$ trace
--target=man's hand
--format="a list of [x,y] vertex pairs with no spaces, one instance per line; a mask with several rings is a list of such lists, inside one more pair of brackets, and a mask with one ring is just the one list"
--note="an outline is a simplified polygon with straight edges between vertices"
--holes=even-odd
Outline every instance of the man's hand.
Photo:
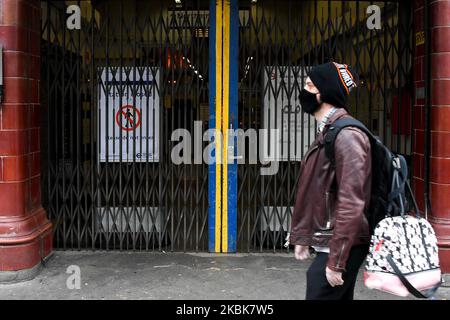
[[326,268],[326,277],[330,285],[333,287],[340,285],[343,285],[344,282],[342,278],[342,272],[337,272],[332,270],[327,267]]
[[309,248],[309,246],[307,246],[295,245],[295,258],[298,260],[304,260],[310,257]]

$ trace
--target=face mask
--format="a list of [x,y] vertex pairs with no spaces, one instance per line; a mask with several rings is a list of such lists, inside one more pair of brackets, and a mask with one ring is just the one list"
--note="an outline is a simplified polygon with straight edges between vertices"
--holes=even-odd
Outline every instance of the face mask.
[[318,102],[316,98],[317,93],[312,93],[304,89],[303,88],[300,92],[299,98],[302,109],[307,113],[311,115],[316,111],[317,111],[321,103]]

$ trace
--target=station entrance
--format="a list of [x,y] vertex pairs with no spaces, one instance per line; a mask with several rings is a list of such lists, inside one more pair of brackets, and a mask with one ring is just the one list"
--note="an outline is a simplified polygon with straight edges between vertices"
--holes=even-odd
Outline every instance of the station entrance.
[[[242,0],[238,1],[174,0],[119,0],[49,1],[42,1],[41,80],[41,167],[42,203],[54,226],[54,247],[58,249],[247,252],[267,251],[282,252],[285,236],[289,229],[301,159],[315,136],[318,124],[301,110],[298,95],[309,67],[331,60],[349,64],[358,71],[362,83],[349,103],[349,111],[394,151],[403,154],[412,166],[413,47],[415,39],[412,35],[412,6],[408,1],[392,2],[344,1]],[[200,139],[208,129],[216,128],[220,119],[220,131],[230,127],[244,130],[279,129],[280,154],[275,158],[261,158],[254,164],[250,160],[252,146],[247,145],[243,163],[222,165],[219,177],[216,165],[194,161],[194,151],[206,149],[210,142]],[[173,132],[189,132],[190,154],[180,154],[186,161],[179,163],[173,160],[173,152],[179,142]],[[67,8],[73,5],[80,9],[80,28],[70,29]],[[274,174],[263,175],[260,170],[275,161],[278,168]],[[217,111],[219,97],[223,107],[221,117]],[[229,89],[217,91],[219,82]]]

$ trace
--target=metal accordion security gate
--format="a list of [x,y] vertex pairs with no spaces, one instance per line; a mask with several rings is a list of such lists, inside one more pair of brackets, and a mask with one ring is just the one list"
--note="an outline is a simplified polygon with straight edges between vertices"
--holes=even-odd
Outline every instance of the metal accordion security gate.
[[[194,121],[207,121],[208,97],[208,6],[204,10],[198,1],[184,2],[183,8],[178,8],[174,1],[93,0],[89,1],[42,1],[42,79],[41,83],[42,117],[42,178],[43,204],[54,224],[55,247],[62,249],[86,249],[168,251],[204,251],[207,247],[207,166],[203,164],[174,164],[171,160],[171,152],[176,143],[170,140],[175,129],[194,132]],[[71,28],[71,16],[79,13],[81,17],[79,28]]]
[[[412,6],[410,2],[328,1],[292,1],[267,0],[263,1],[240,1],[240,5],[247,5],[246,19],[242,19],[239,32],[239,127],[245,131],[250,129],[263,130],[279,129],[279,135],[273,138],[278,142],[278,149],[261,156],[258,163],[238,166],[238,211],[237,236],[238,250],[244,252],[267,251],[289,251],[283,246],[290,224],[297,187],[300,162],[309,146],[315,138],[317,127],[315,119],[302,112],[298,97],[309,67],[329,61],[348,64],[357,70],[361,81],[348,104],[348,109],[353,116],[360,120],[392,150],[405,155],[411,165],[413,84],[413,67]],[[262,174],[261,168],[271,167],[269,174]],[[269,148],[266,142],[260,140],[257,146]]]
[[[235,242],[224,252],[289,252],[283,245],[290,223],[301,159],[314,138],[317,127],[316,121],[301,111],[298,96],[309,67],[330,60],[352,65],[360,74],[361,84],[349,103],[349,111],[377,135],[391,150],[404,154],[411,165],[413,88],[412,83],[414,38],[412,34],[412,5],[408,2],[253,0],[114,0],[60,1],[42,0],[41,81],[41,138],[42,202],[54,226],[54,245],[59,249],[174,251],[221,251],[219,247],[211,248],[211,236]],[[235,172],[227,163],[228,173],[213,181],[210,177],[218,175],[204,160],[198,162],[194,154],[206,150],[210,143],[203,138],[208,128],[217,128],[217,106],[219,97],[218,82],[227,83],[224,67],[236,68],[236,94],[229,97],[231,118],[222,119],[221,130],[238,128],[245,136],[244,147],[233,154],[237,164]],[[278,155],[265,154],[272,128],[281,134],[274,140],[280,149]],[[225,216],[210,205],[227,200]],[[217,30],[228,28],[233,33],[217,38]],[[227,54],[217,58],[219,38]],[[237,221],[223,226],[223,218],[231,214]],[[230,11],[213,11],[219,4],[224,7],[231,4]],[[267,141],[258,134],[264,130],[270,134]],[[181,140],[190,148],[178,150]],[[238,46],[230,49],[230,37]],[[221,187],[222,198],[217,196],[217,186]],[[248,138],[256,134],[255,142]]]

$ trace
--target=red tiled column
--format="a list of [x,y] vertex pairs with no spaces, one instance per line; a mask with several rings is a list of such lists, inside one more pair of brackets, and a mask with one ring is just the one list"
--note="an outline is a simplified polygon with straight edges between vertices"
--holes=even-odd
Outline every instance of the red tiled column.
[[[429,3],[431,36],[431,148],[430,171],[430,197],[432,209],[429,219],[435,230],[438,240],[441,265],[443,271],[449,274],[450,270],[450,0],[436,0]],[[414,185],[421,211],[423,210],[424,168],[424,130],[425,124],[424,101],[419,95],[414,108],[415,118],[414,136],[415,140],[414,149]],[[415,88],[424,87],[425,76],[424,71],[424,45],[418,45],[415,52]],[[416,32],[423,31],[423,1],[415,1],[415,18]]]
[[40,59],[40,0],[0,0],[0,44],[3,48],[3,58],[4,96],[0,108],[0,281],[17,281],[34,276],[39,269],[42,260],[49,256],[52,250],[52,238],[51,225],[41,204],[40,189],[39,103]]

